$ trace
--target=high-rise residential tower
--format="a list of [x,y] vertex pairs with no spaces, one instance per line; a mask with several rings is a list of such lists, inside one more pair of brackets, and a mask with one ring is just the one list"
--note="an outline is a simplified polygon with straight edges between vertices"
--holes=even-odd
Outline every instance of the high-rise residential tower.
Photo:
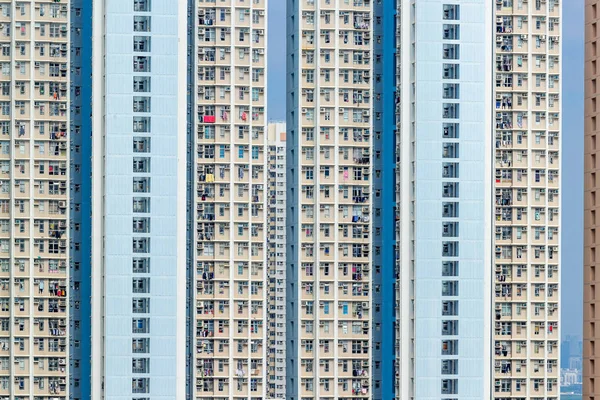
[[186,229],[187,173],[187,39],[187,4],[176,0],[118,0],[93,3],[93,90],[92,119],[92,352],[91,399],[183,399],[186,395],[186,322],[187,236]]
[[561,4],[557,1],[460,1],[456,0],[410,1],[289,1],[288,5],[287,226],[287,398],[301,400],[317,398],[552,399],[558,398],[559,318],[559,248],[560,56]]
[[457,399],[490,399],[491,333],[492,208],[490,195],[492,188],[492,87],[493,9],[490,1],[478,0],[469,2],[437,0],[412,4],[408,1],[399,2],[399,40],[397,44],[399,54],[398,99],[397,172],[398,280],[396,297],[399,304],[396,340],[398,344],[396,356],[399,376],[396,395],[400,398]]
[[583,350],[583,399],[590,400],[600,396],[600,333],[598,325],[600,318],[600,296],[597,295],[600,281],[600,272],[596,268],[600,259],[597,243],[600,243],[598,225],[598,207],[600,203],[597,198],[600,185],[597,171],[600,162],[596,159],[600,158],[598,140],[598,129],[600,105],[599,91],[598,86],[600,72],[598,68],[600,9],[600,2],[596,0],[587,0],[585,4],[585,137],[584,144],[585,148],[584,165],[585,171],[584,220],[584,303]]
[[94,1],[93,64],[92,243],[92,398],[147,400],[163,398],[260,399],[268,397],[267,389],[283,376],[268,373],[268,275],[266,83],[266,0],[216,2],[163,0]]
[[[367,399],[422,398],[442,400],[508,399],[557,400],[559,347],[560,67],[561,4],[556,0],[288,0],[287,124],[266,124],[267,0],[24,0],[0,0],[0,276],[0,400],[155,399]],[[595,70],[596,4],[588,3],[588,36],[586,246],[586,393],[594,397],[594,294]]]
[[77,162],[73,156],[72,107],[71,76],[70,72],[71,46],[70,36],[72,8],[70,2],[32,1],[15,2],[0,0],[0,38],[2,75],[0,79],[0,328],[0,399],[65,399],[77,396],[78,390],[72,388],[70,377],[78,378],[79,365],[73,365],[69,359],[78,360],[78,354],[72,354],[73,333],[80,333],[78,321],[70,310],[71,296],[79,287],[74,284],[70,260],[76,258],[70,248],[71,227],[75,225],[72,196],[78,188],[70,184],[72,170],[69,165]]
[[268,177],[268,271],[268,291],[269,295],[268,304],[268,339],[269,343],[268,362],[269,387],[267,393],[270,398],[285,398],[285,361],[286,348],[285,333],[286,315],[285,310],[286,232],[286,123],[268,123]]
[[267,144],[266,121],[266,0],[238,1],[194,2],[193,41],[193,72],[191,82],[192,100],[191,143],[193,162],[192,226],[191,238],[194,248],[189,267],[193,269],[193,304],[191,342],[193,357],[191,365],[192,393],[196,399],[261,399],[267,397],[268,379],[267,356],[268,352],[267,331],[268,318],[267,255]]
[[558,0],[497,2],[494,25],[494,113],[494,221],[493,322],[494,398],[503,399],[513,396],[535,399],[557,399],[559,395],[559,348],[560,338],[559,315],[560,206],[561,90],[561,6]]
[[288,64],[287,177],[288,186],[287,277],[287,396],[289,400],[315,398],[355,399],[372,397],[372,370],[374,362],[372,355],[372,250],[373,176],[372,156],[373,146],[373,34],[374,18],[372,1],[288,1]]

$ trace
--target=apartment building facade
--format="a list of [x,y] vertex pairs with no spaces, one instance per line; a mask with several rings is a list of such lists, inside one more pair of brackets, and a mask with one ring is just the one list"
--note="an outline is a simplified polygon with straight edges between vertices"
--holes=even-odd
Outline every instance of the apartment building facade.
[[397,330],[399,375],[397,391],[399,397],[473,399],[490,397],[491,281],[491,121],[492,88],[491,77],[492,7],[487,1],[461,2],[440,0],[413,4],[401,1],[400,33],[401,69],[398,81],[399,108],[397,186],[398,230],[401,240],[397,266],[400,278],[396,296],[402,308],[399,314],[409,313],[410,317],[400,317]]
[[373,190],[372,178],[373,44],[373,4],[368,1],[340,2],[314,1],[288,2],[288,61],[287,180],[288,184],[287,279],[287,399],[328,398],[370,398],[372,387],[372,322],[371,314],[372,292],[372,245],[370,240]]
[[495,12],[494,127],[494,266],[494,340],[493,345],[494,375],[494,397],[500,399],[515,396],[536,399],[558,399],[560,390],[559,383],[560,328],[559,323],[560,278],[559,259],[561,115],[561,5],[558,0],[546,1],[518,1],[497,3]]
[[193,115],[194,181],[193,240],[195,251],[193,264],[195,297],[192,391],[195,398],[232,399],[259,399],[267,397],[268,379],[267,302],[268,298],[267,193],[266,66],[266,0],[241,1],[229,0],[222,2],[195,2],[194,7],[193,47],[196,57],[192,82],[195,93]]
[[175,0],[130,0],[93,3],[93,22],[92,185],[92,294],[91,399],[185,399],[186,391],[186,298],[187,270],[186,258],[187,144],[187,6]]
[[[0,398],[34,399],[101,398],[138,400],[193,397],[197,399],[324,398],[554,399],[558,398],[560,191],[560,57],[561,5],[555,0],[476,1],[438,0],[425,2],[349,0],[288,1],[288,121],[266,129],[266,0],[180,1],[170,0],[82,1],[0,1],[1,91],[0,134],[0,245]],[[585,274],[593,291],[593,264]],[[593,133],[593,112],[588,108],[588,129]],[[593,240],[585,251],[592,265]],[[590,293],[587,317],[594,319]],[[586,212],[593,213],[590,188]]]
[[585,4],[585,120],[584,162],[585,174],[584,184],[585,188],[584,201],[584,299],[583,354],[583,398],[587,400],[593,399],[600,394],[600,379],[596,364],[600,362],[597,354],[598,336],[596,324],[598,319],[597,309],[598,305],[597,289],[598,279],[596,274],[597,254],[596,238],[597,228],[596,216],[598,207],[596,197],[598,185],[597,168],[598,148],[597,144],[598,92],[597,88],[598,72],[597,66],[598,60],[598,31],[599,9],[600,5],[598,1],[588,0]]
[[286,357],[285,326],[286,322],[285,307],[286,235],[286,127],[285,123],[269,123],[267,128],[268,140],[268,216],[268,295],[268,321],[267,328],[269,345],[268,358],[268,386],[267,395],[271,398],[285,398],[285,362]]
[[89,279],[83,279],[89,272],[87,257],[89,253],[89,224],[85,224],[89,215],[89,181],[80,177],[90,175],[89,165],[84,161],[89,155],[90,141],[88,120],[82,116],[83,99],[90,98],[89,66],[83,60],[90,50],[83,45],[84,37],[90,37],[89,27],[84,26],[83,21],[90,16],[90,9],[79,0],[66,1],[0,1],[1,19],[2,73],[2,197],[2,259],[1,286],[2,296],[0,398],[37,399],[89,398],[89,342],[80,338],[89,336],[89,303],[90,285]]
[[[560,96],[560,60],[561,4],[557,1],[473,1],[389,2],[308,0],[288,3],[288,102],[287,361],[287,394],[290,399],[329,398],[486,398],[553,399],[558,397],[559,318]],[[358,213],[358,205],[367,206],[365,218]],[[348,150],[362,157],[347,157]],[[368,232],[363,241],[358,232]]]
[[0,248],[0,398],[41,399],[51,398],[65,399],[72,395],[69,376],[77,376],[78,370],[70,365],[73,326],[69,323],[73,317],[69,305],[72,293],[69,243],[73,221],[70,209],[72,147],[70,103],[71,99],[69,65],[71,57],[69,35],[71,11],[69,2],[30,1],[26,2],[1,1],[0,6],[0,37],[2,73],[1,77],[0,154],[1,171],[0,180]]

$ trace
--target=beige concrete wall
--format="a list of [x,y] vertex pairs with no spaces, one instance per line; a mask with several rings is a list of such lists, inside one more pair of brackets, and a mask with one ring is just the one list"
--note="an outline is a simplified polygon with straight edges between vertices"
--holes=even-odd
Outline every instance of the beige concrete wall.
[[597,269],[597,259],[600,255],[596,245],[599,241],[597,228],[597,217],[600,192],[598,190],[598,150],[598,112],[600,105],[598,95],[598,53],[600,49],[598,45],[598,37],[600,1],[596,0],[586,0],[585,17],[585,153],[584,165],[585,171],[584,183],[585,187],[584,202],[584,303],[583,352],[583,399],[594,399],[596,395],[600,395],[600,340],[599,320],[600,312]]

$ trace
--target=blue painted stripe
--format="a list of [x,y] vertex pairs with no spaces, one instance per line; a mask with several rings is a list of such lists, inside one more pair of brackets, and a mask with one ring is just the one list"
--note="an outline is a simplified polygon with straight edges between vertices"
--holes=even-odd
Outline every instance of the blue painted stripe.
[[395,122],[396,92],[396,0],[384,0],[381,6],[381,62],[376,64],[376,76],[380,75],[381,95],[380,99],[381,109],[379,146],[381,151],[380,160],[381,175],[380,179],[381,187],[381,235],[379,294],[381,303],[380,322],[381,326],[379,339],[382,356],[380,360],[381,379],[379,399],[395,399],[395,330],[396,316],[395,299],[396,263],[395,257],[396,247],[395,229],[396,209],[396,196],[395,192],[396,182],[395,174],[396,160],[396,126]]
[[[71,242],[79,242],[79,251],[71,244],[70,274],[71,278],[71,299],[70,303],[71,323],[71,336],[70,340],[71,356],[71,377],[70,381],[71,399],[91,399],[91,234],[91,110],[92,88],[91,69],[92,47],[92,0],[74,0],[71,5],[71,127],[70,131],[71,161]],[[79,284],[79,290],[72,290],[75,284]],[[75,191],[74,186],[79,184],[79,192]],[[79,232],[74,229],[76,223],[79,227]],[[75,301],[79,303],[78,309],[74,305]],[[79,365],[75,368],[75,359]],[[75,347],[75,340],[80,343]],[[75,204],[79,206],[77,211]]]

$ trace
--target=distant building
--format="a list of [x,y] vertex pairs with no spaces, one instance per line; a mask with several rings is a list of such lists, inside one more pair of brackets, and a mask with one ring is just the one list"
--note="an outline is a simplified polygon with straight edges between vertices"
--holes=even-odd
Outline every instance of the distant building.
[[570,357],[570,359],[568,361],[568,368],[570,369],[577,370],[581,370],[582,368],[582,358],[581,356],[577,356],[575,357]]
[[575,369],[576,367],[571,366],[571,359],[581,358],[582,354],[582,341],[580,336],[567,335],[563,341],[561,341],[561,368],[566,369]]
[[576,385],[581,383],[581,374],[580,370],[574,369],[561,369],[561,386],[567,386]]

